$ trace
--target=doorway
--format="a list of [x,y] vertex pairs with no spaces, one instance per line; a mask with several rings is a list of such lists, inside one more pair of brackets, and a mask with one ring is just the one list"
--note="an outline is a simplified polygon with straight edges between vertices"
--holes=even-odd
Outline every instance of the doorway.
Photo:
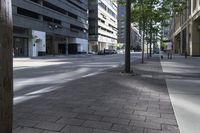
[[66,44],[58,44],[58,50],[59,54],[66,54]]
[[28,38],[16,37],[14,37],[13,40],[13,48],[14,56],[17,57],[28,57]]

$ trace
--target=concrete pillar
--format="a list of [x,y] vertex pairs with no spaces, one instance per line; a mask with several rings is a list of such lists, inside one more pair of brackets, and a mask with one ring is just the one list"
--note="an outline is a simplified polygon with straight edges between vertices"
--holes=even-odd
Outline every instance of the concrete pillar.
[[191,52],[192,56],[200,56],[200,27],[199,29],[200,23],[193,21],[192,24],[192,32],[191,36],[192,40],[192,48]]
[[186,29],[186,43],[187,41],[186,46],[186,50],[188,55],[190,55],[190,42],[191,38],[190,29],[190,24],[189,24]]
[[68,49],[69,39],[70,38],[66,37],[66,55],[68,55]]
[[174,41],[173,48],[175,53],[180,54],[180,33],[174,37]]
[[[43,0],[39,0],[38,3],[41,5],[43,5]],[[42,22],[43,20],[43,16],[41,15],[39,15],[39,18]]]
[[13,101],[13,65],[12,67],[13,62],[12,43],[13,38],[12,33],[13,29],[12,16],[12,7],[11,0],[0,0],[0,133],[12,133],[12,115],[13,115],[12,111]]
[[181,28],[180,37],[180,45],[179,50],[180,48],[180,54],[184,54],[182,53],[184,52],[182,48],[183,48],[183,30]]

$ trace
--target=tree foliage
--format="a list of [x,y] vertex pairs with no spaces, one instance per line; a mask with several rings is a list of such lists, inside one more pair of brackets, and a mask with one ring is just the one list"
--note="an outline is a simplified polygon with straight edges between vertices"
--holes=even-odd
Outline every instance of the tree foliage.
[[136,23],[145,34],[146,32],[146,39],[147,43],[149,43],[151,48],[152,43],[153,35],[158,35],[157,33],[164,27],[168,26],[169,23],[165,23],[175,16],[183,12],[187,7],[187,0],[132,0],[132,22]]

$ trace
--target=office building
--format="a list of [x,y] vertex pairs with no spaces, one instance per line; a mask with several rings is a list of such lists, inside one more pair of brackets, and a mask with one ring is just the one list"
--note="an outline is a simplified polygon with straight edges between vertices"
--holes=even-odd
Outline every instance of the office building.
[[175,53],[184,54],[186,51],[188,55],[193,56],[200,56],[200,15],[200,0],[187,0],[187,9],[184,10],[182,14],[178,15],[172,20],[171,25],[171,37],[173,41],[173,45],[174,51]]
[[[126,21],[126,17],[125,15],[126,13],[126,9],[125,5],[118,5],[118,43],[122,45],[125,45],[126,28],[125,25]],[[132,49],[136,50],[140,50],[141,48],[141,36],[137,27],[132,22],[131,27],[131,49],[134,50]]]
[[12,0],[13,14],[14,27],[13,42],[13,49],[16,57],[19,56],[27,56],[32,57],[49,54],[51,55],[64,54],[74,54],[88,51],[88,0]]
[[90,0],[89,3],[89,51],[92,52],[97,52],[101,50],[108,49],[114,49],[117,43],[117,4],[112,1],[114,0]]

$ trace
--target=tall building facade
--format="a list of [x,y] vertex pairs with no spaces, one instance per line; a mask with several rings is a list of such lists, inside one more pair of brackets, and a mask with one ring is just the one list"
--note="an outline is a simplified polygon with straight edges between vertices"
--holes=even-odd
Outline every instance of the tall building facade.
[[89,2],[89,51],[92,52],[97,52],[104,49],[112,49],[116,46],[117,42],[117,4],[112,1],[114,0],[91,0],[87,1]]
[[173,41],[174,47],[174,51],[175,53],[184,54],[186,51],[188,55],[193,56],[200,56],[200,15],[200,0],[187,0],[187,9],[184,10],[182,14],[177,16],[172,20],[171,25],[171,37]]
[[125,13],[125,9],[126,9],[124,5],[118,5],[118,43],[125,44],[125,24],[126,20]]
[[[125,25],[126,21],[126,9],[125,5],[118,5],[118,43],[124,45],[125,45],[125,36],[126,34],[125,35],[126,29]],[[132,22],[131,27],[131,49],[135,49],[133,50],[140,49],[141,47],[141,36],[139,32],[138,28],[136,28],[136,27]]]
[[13,49],[15,56],[28,56],[33,57],[48,54],[75,54],[79,52],[88,52],[88,0],[12,0],[13,14],[14,27],[13,42]]

